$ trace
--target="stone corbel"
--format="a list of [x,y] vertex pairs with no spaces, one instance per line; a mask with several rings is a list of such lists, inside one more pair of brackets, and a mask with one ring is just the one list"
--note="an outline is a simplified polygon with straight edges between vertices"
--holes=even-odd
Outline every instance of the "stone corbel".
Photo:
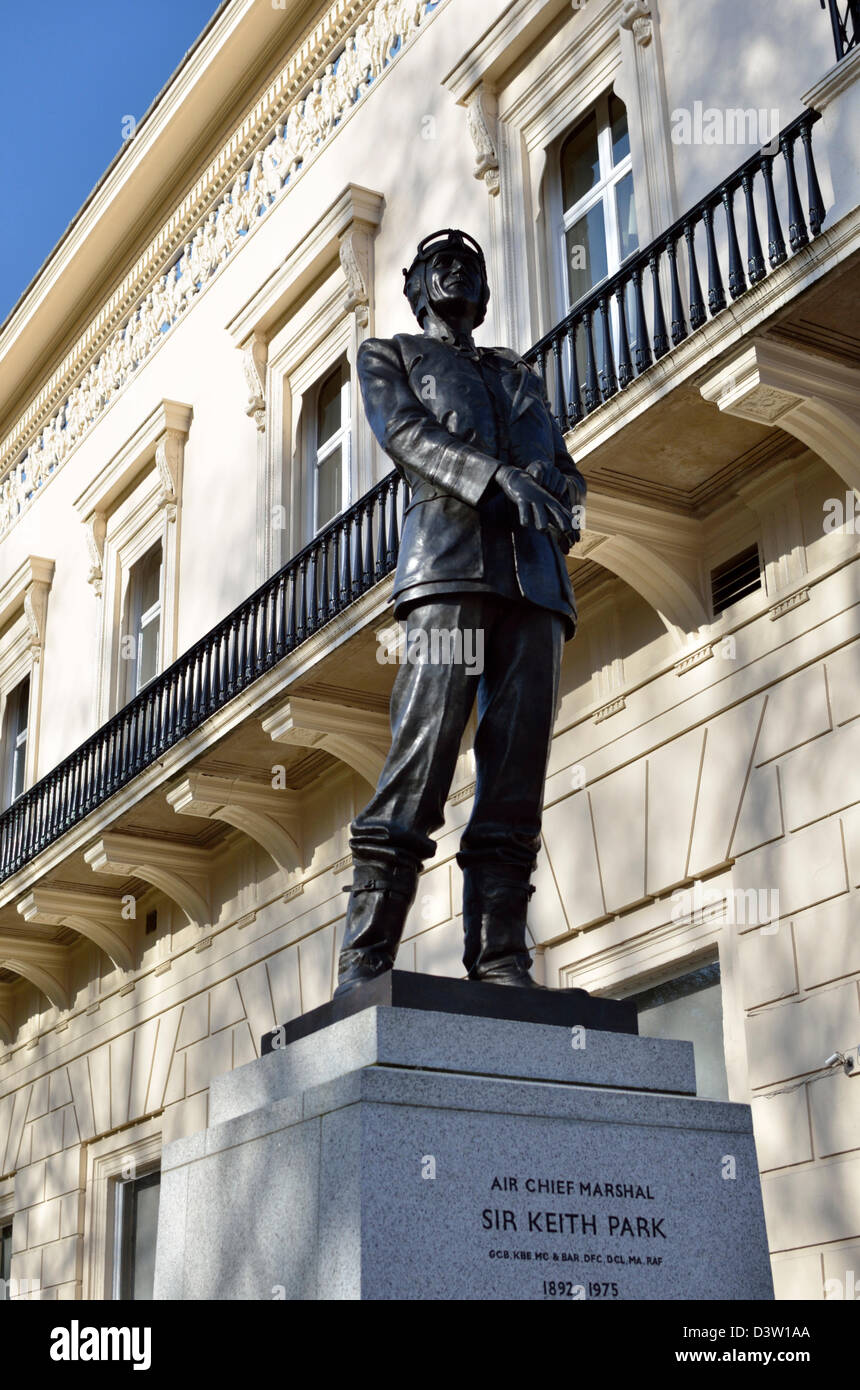
[[178,904],[186,914],[192,926],[203,928],[209,924],[210,910],[203,888],[207,887],[210,858],[205,850],[185,844],[167,843],[127,834],[108,833],[84,852],[84,859],[94,872],[126,878],[139,877],[158,889]]
[[483,180],[490,195],[498,196],[500,189],[499,159],[496,144],[496,114],[497,106],[495,94],[485,84],[481,84],[466,99],[467,126],[475,148],[477,157],[473,173],[476,179]]
[[133,954],[130,946],[120,933],[124,923],[120,902],[94,894],[47,887],[36,888],[23,898],[16,906],[25,922],[41,925],[68,927],[95,943],[121,971],[133,969]]
[[158,476],[158,505],[165,509],[168,521],[175,521],[178,501],[181,494],[182,465],[184,456],[185,434],[176,429],[168,428],[156,443],[155,459]]
[[248,389],[248,401],[245,412],[254,420],[258,432],[264,433],[266,425],[266,379],[268,352],[268,342],[263,334],[256,332],[241,347],[244,373]]
[[302,865],[299,799],[294,792],[240,779],[229,779],[202,773],[191,773],[175,788],[167,794],[167,801],[177,813],[223,822],[240,830],[265,849],[277,866],[289,873]]
[[103,512],[95,512],[85,520],[85,534],[87,547],[90,559],[90,567],[87,578],[97,596],[102,597],[104,576],[103,568],[104,564],[104,551],[106,531],[106,518]]
[[761,338],[699,386],[703,397],[723,411],[759,423],[778,427],[797,438],[835,470],[849,488],[860,491],[860,369],[790,345]]
[[0,966],[26,979],[45,995],[53,1006],[62,1011],[70,1008],[69,973],[69,961],[67,948],[53,943],[32,940],[10,933],[0,933]]
[[48,598],[52,582],[54,567],[53,562],[39,561],[24,594],[24,613],[29,636],[29,646],[35,660],[39,660],[44,647]]
[[354,312],[359,326],[366,327],[369,321],[372,247],[374,229],[367,224],[355,222],[339,239],[339,260],[348,285],[348,291],[344,301],[345,312]]
[[641,47],[647,47],[653,40],[653,24],[650,0],[622,0],[619,22],[621,28],[632,31],[637,44]]
[[387,715],[302,697],[292,697],[262,720],[262,728],[274,741],[291,745],[322,749],[351,767],[375,787],[390,746],[390,727]]

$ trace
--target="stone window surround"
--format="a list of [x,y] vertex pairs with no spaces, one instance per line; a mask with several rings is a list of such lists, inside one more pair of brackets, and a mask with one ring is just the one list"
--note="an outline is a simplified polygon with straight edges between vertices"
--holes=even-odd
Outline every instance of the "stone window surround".
[[144,1175],[160,1165],[162,1147],[161,1118],[147,1121],[87,1144],[85,1238],[82,1298],[90,1300],[112,1300],[114,1296],[116,1183],[119,1179]]
[[24,788],[30,787],[37,778],[39,729],[41,709],[42,675],[47,603],[55,568],[54,561],[41,557],[29,556],[0,589],[0,629],[7,628],[0,642],[0,729],[3,733],[2,764],[2,800],[5,804],[7,760],[5,742],[6,703],[10,694],[26,677],[30,679]]
[[119,685],[122,605],[132,565],[160,540],[162,547],[162,603],[159,670],[166,668],[177,656],[178,566],[184,449],[193,413],[189,405],[165,399],[153,411],[74,503],[84,527],[90,556],[89,580],[100,603],[93,716],[97,726],[106,721],[125,701]]
[[[657,16],[657,0],[589,0],[587,7],[560,5],[557,0],[516,0],[443,81],[467,112],[469,128],[479,156],[474,175],[485,180],[490,194],[501,194],[491,200],[491,270],[495,280],[508,286],[503,321],[496,326],[506,342],[523,349],[558,320],[558,295],[546,224],[545,183],[550,149],[610,87],[628,110],[635,200],[640,245],[645,245],[677,215]],[[548,28],[567,8],[573,11],[565,29]],[[571,41],[552,47],[570,25],[576,25]],[[541,22],[549,37],[543,45],[534,33]],[[521,68],[514,67],[531,52]]]
[[[249,393],[247,412],[257,425],[257,578],[259,583],[280,568],[309,538],[305,448],[301,433],[302,398],[342,355],[347,359],[353,384],[358,346],[374,332],[373,243],[381,222],[384,200],[381,194],[350,183],[297,242],[295,249],[225,328],[241,351]],[[354,387],[351,393],[352,495],[356,498],[372,486],[374,444]],[[281,528],[272,523],[281,507],[287,524]]]

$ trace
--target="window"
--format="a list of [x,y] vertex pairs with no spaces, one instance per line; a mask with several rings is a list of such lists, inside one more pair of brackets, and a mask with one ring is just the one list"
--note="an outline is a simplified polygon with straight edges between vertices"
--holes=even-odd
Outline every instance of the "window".
[[616,272],[624,260],[639,249],[628,124],[626,107],[613,92],[606,93],[561,142],[558,158],[561,199],[561,215],[558,235],[565,272],[566,309],[572,306],[602,280]]
[[124,700],[129,700],[158,674],[160,664],[162,547],[159,543],[130,567],[123,616],[123,635],[120,651],[125,667],[121,683],[121,695]]
[[5,775],[4,804],[7,808],[24,791],[26,784],[27,749],[30,697],[30,680],[29,676],[15,686],[7,697],[4,719],[4,741]]
[[637,1006],[640,1036],[687,1040],[693,1042],[698,1096],[714,1099],[728,1099],[728,1088],[723,1039],[721,978],[719,962],[713,961],[630,996]]
[[309,425],[309,463],[313,470],[311,490],[311,528],[314,535],[350,503],[351,385],[348,363],[343,359],[321,381],[317,390],[314,420]]
[[177,655],[179,593],[178,582],[185,445],[192,418],[191,406],[165,399],[145,419],[117,453],[101,467],[74,503],[85,529],[91,564],[89,579],[99,599],[99,631],[94,679],[94,717],[96,725],[105,722],[168,666]]
[[758,546],[754,544],[713,569],[711,573],[711,588],[713,612],[715,619],[728,608],[762,586],[761,567]]
[[0,1225],[0,1301],[11,1299],[10,1281],[11,1277],[12,1239],[12,1223]]
[[160,1188],[160,1171],[156,1170],[141,1176],[115,1182],[115,1242],[113,1298],[123,1300],[151,1300],[153,1296],[156,1244]]

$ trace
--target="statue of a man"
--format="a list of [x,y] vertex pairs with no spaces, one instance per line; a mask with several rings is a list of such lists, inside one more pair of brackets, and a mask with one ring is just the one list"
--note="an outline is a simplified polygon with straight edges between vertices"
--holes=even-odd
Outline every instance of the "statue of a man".
[[[340,959],[337,995],[392,968],[423,860],[432,857],[464,730],[477,697],[475,804],[456,856],[464,874],[464,963],[468,978],[508,985],[534,985],[526,939],[527,910],[540,838],[543,791],[557,702],[563,642],[575,632],[577,612],[563,555],[575,540],[586,483],[568,454],[560,429],[551,414],[541,379],[512,350],[476,348],[471,333],[483,321],[490,295],[483,252],[471,236],[451,229],[426,237],[405,276],[405,293],[423,331],[363,342],[356,361],[365,408],[373,433],[411,486],[394,586],[395,615],[406,622],[406,659],[397,674],[391,700],[392,744],[374,796],[350,827],[354,874]],[[483,652],[483,670],[461,659],[465,650]]]

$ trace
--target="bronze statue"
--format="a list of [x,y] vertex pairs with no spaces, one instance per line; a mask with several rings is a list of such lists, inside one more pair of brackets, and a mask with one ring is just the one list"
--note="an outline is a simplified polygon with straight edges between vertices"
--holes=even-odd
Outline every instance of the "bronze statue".
[[[456,856],[464,875],[464,963],[469,979],[532,987],[525,921],[540,838],[542,798],[557,702],[562,646],[575,632],[577,614],[564,556],[579,535],[577,521],[586,488],[550,410],[542,380],[510,349],[475,348],[471,333],[484,319],[490,294],[483,252],[469,235],[451,228],[425,238],[405,276],[404,292],[423,331],[363,342],[357,364],[364,404],[373,433],[411,486],[394,586],[395,615],[406,621],[406,646],[425,655],[401,664],[391,697],[392,744],[375,795],[350,827],[354,874],[339,965],[338,995],[391,969],[423,861],[436,852],[431,833],[440,827],[464,729],[477,696],[475,805]],[[426,660],[434,633],[480,634],[485,661],[480,676],[460,658],[461,643],[447,643],[447,660]]]

